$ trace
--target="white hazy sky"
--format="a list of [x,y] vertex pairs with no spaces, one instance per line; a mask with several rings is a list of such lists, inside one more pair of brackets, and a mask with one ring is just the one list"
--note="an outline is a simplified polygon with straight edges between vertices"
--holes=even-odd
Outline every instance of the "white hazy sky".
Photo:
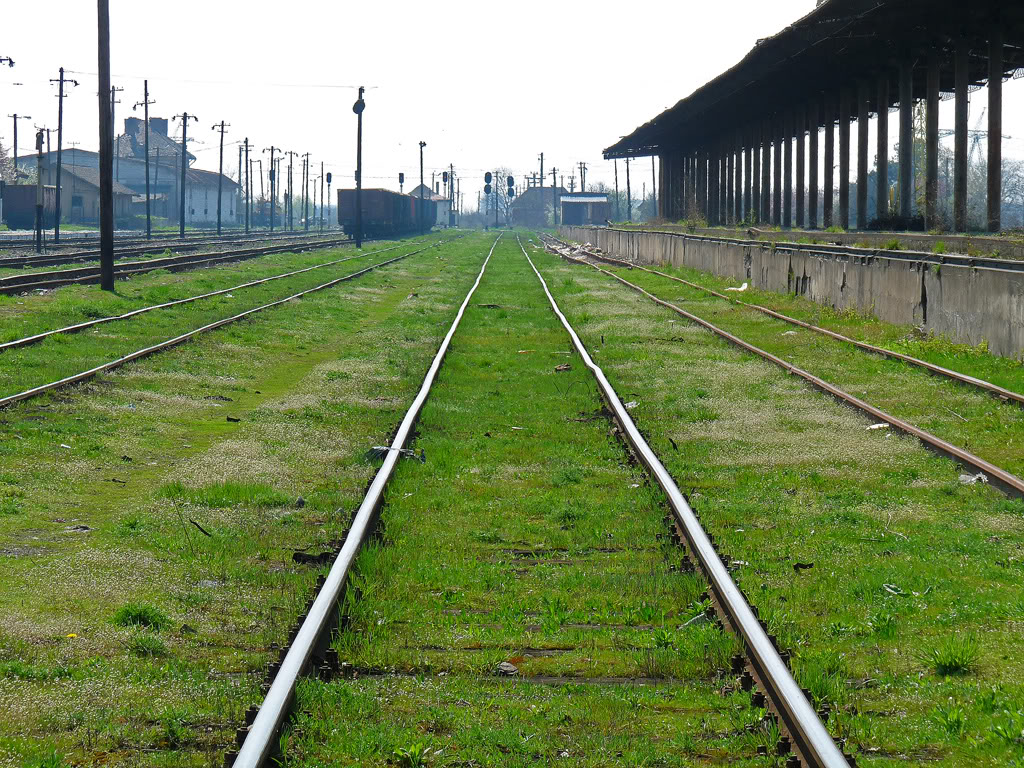
[[[217,169],[217,142],[211,126],[223,119],[230,123],[225,154],[226,171],[237,173],[237,143],[247,135],[257,150],[273,145],[311,155],[335,174],[335,186],[351,184],[355,163],[356,120],[351,110],[358,84],[367,86],[364,122],[364,185],[397,188],[397,173],[405,172],[407,191],[418,178],[418,141],[426,141],[426,176],[454,164],[468,208],[474,208],[484,169],[507,166],[519,177],[538,169],[537,154],[545,152],[545,171],[556,165],[568,179],[580,160],[589,163],[588,182],[612,182],[612,163],[601,160],[601,150],[738,61],[761,38],[775,33],[812,9],[815,0],[720,0],[714,3],[520,1],[516,3],[446,2],[239,2],[180,0],[174,3],[110,0],[113,84],[125,89],[117,106],[117,131],[143,93],[143,79],[149,77],[153,116],[169,117],[187,110],[200,118],[188,128],[200,168]],[[65,146],[76,141],[89,150],[97,147],[96,4],[88,0],[55,0],[43,10],[26,1],[5,3],[0,55],[14,57],[16,68],[0,67],[0,136],[8,146],[12,137],[11,112],[33,116],[19,127],[20,152],[32,151],[31,124],[57,127],[56,86],[49,83],[63,65],[80,84],[65,102]],[[1014,81],[1005,88],[1007,156],[1024,155],[1024,144],[1013,131],[1024,113],[1024,81]],[[651,179],[648,160],[635,166],[634,195]],[[972,97],[972,128],[984,103],[982,91]],[[943,124],[949,124],[953,102],[943,103]]]

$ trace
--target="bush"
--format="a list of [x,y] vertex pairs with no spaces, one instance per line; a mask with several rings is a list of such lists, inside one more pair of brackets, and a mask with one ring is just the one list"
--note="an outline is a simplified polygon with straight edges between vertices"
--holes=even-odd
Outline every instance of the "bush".
[[130,603],[117,610],[113,617],[113,622],[120,627],[136,626],[147,627],[158,631],[170,625],[170,619],[161,609],[149,605],[136,603]]
[[953,635],[945,639],[938,647],[925,652],[923,660],[931,666],[937,674],[944,676],[968,674],[976,664],[979,653],[978,643],[974,637],[968,636]]

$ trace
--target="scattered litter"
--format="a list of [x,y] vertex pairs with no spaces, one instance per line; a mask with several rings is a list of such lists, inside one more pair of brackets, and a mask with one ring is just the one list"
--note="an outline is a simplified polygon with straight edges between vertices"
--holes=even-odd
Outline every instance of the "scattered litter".
[[678,450],[678,446],[676,442],[670,437],[666,438],[668,439],[672,446],[677,452]]
[[92,528],[86,525],[80,524],[78,525],[70,526],[63,529],[67,532],[87,532],[93,530]]
[[899,596],[905,596],[908,594],[906,592],[896,585],[892,584],[883,584],[884,589],[891,594]]
[[299,496],[296,501],[295,503],[295,507],[300,509],[304,507],[306,503],[303,497]]
[[62,444],[64,443],[60,444],[60,447],[66,449],[71,449],[71,446],[66,444]]
[[198,582],[198,586],[201,588],[207,588],[205,589],[216,588],[221,586],[221,581],[209,579],[205,579]]
[[395,449],[385,446],[373,446],[366,454],[367,460],[384,459],[390,451],[394,450],[399,452],[399,454],[408,458],[417,459],[422,463],[425,463],[425,450],[421,448],[419,456],[414,450],[402,448]]
[[630,485],[630,488],[639,488],[640,486],[640,484],[635,483]]
[[108,478],[107,481],[110,482],[118,484],[124,485],[128,482],[117,478]]
[[567,363],[558,365],[553,369],[557,372],[562,372],[571,370],[571,365]]
[[226,417],[227,422],[236,423],[241,422],[240,418],[233,417],[229,415],[229,416]]
[[988,480],[987,476],[984,473],[980,472],[975,475],[965,474],[960,474],[959,479],[960,483],[966,485],[973,485],[978,483],[987,484]]
[[130,463],[133,461],[132,457],[131,457],[127,455],[122,455],[121,459],[123,462]]
[[229,293],[224,296],[227,298],[233,298],[233,295]]
[[190,518],[189,521],[201,532],[208,537],[212,537],[212,534],[209,532],[195,520]]
[[184,623],[179,630],[181,634],[197,634],[197,630],[189,625]]
[[517,354],[526,354],[535,352],[535,350],[518,350]]
[[797,561],[793,565],[794,571],[799,573],[800,571],[810,569],[814,567],[814,563],[805,563]]
[[525,428],[516,426],[512,426],[511,429],[514,430],[521,431],[525,430]]
[[795,331],[790,330],[790,331],[783,332],[782,335],[797,335],[797,332]]
[[479,304],[477,305],[479,308],[492,309],[497,309],[501,308],[501,305],[495,304]]
[[727,287],[723,290],[729,291],[742,292],[746,291],[748,287],[748,283],[744,282],[741,287]]
[[700,613],[683,624],[683,627],[689,627],[693,625],[699,625],[704,624],[709,622],[710,620],[705,613]]
[[204,397],[204,400],[223,402],[233,402],[232,398],[227,397],[222,395],[212,395]]
[[882,422],[884,423],[877,423],[866,427],[865,429],[869,431],[874,430],[883,429],[887,429],[892,425]]
[[626,409],[631,409],[629,410],[636,408],[638,405],[638,401],[630,401],[624,404],[624,405]]
[[509,677],[518,675],[519,671],[516,666],[508,662],[501,662],[498,666],[498,674],[502,676],[507,676]]

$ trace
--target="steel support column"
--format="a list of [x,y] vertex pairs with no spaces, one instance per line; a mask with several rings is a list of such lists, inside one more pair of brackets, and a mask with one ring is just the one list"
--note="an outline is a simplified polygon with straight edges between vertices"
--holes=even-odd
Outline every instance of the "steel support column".
[[761,180],[761,211],[760,218],[763,223],[768,223],[772,222],[771,209],[771,152],[773,132],[771,119],[765,119],[762,128],[762,157]]
[[743,219],[743,196],[744,162],[743,139],[741,131],[737,130],[734,144],[735,167],[734,180],[734,210],[733,208],[734,221],[737,225],[741,223]]
[[858,229],[863,230],[867,228],[868,174],[869,114],[869,101],[870,95],[867,82],[862,82],[858,85],[857,96],[858,145],[857,162],[857,207],[856,224]]
[[783,118],[783,210],[782,225],[788,228],[792,227],[793,187],[793,139],[794,127],[792,110],[787,110]]
[[796,109],[795,135],[796,141],[795,182],[795,202],[796,206],[795,221],[796,227],[801,228],[805,227],[805,182],[806,178],[805,157],[806,109],[802,106]]
[[728,175],[728,167],[727,158],[728,150],[724,141],[719,144],[719,174],[718,178],[719,182],[718,193],[718,224],[723,225],[728,224],[727,215],[727,201],[729,184]]
[[762,125],[756,122],[751,128],[751,169],[750,188],[751,192],[750,207],[750,224],[757,225],[761,220],[761,202],[762,190],[761,183]]
[[1002,97],[1003,51],[1003,35],[1001,26],[994,24],[989,32],[988,133],[987,204],[987,229],[991,232],[999,232],[1001,227],[1002,169],[1001,165]]
[[834,207],[834,178],[835,156],[834,138],[835,132],[835,107],[832,99],[826,95],[824,102],[824,147],[823,170],[823,226],[827,229],[834,225],[833,211]]
[[939,139],[938,135],[939,117],[939,82],[940,74],[938,57],[932,54],[927,61],[926,92],[926,115],[925,204],[924,225],[926,230],[936,229],[939,225],[938,190],[938,153]]
[[724,147],[724,152],[726,188],[724,191],[725,205],[725,212],[723,216],[723,223],[730,225],[735,224],[734,211],[735,199],[734,194],[735,170],[735,157],[731,143]]
[[962,38],[957,41],[955,51],[955,132],[954,155],[954,229],[958,232],[965,232],[967,228],[967,186],[968,154],[968,119],[969,49],[967,41]]
[[889,96],[889,73],[885,72],[879,77],[878,84],[877,103],[878,129],[876,147],[877,174],[876,179],[876,204],[875,215],[878,220],[889,218],[888,152],[888,118]]
[[772,198],[773,202],[772,209],[772,225],[777,226],[782,226],[782,169],[783,165],[782,138],[784,131],[783,121],[780,114],[773,122],[774,149],[773,182]]
[[742,221],[747,222],[752,222],[752,161],[755,148],[754,139],[753,135],[754,131],[752,126],[748,126],[745,137],[744,160],[744,176],[743,217]]
[[840,92],[839,107],[839,218],[838,225],[845,230],[849,229],[850,223],[850,201],[849,197],[850,187],[850,107],[852,99],[852,95],[848,89],[843,88]]
[[905,61],[900,64],[899,75],[899,103],[900,101],[898,167],[899,179],[899,216],[908,222],[913,213],[913,68],[911,61]]
[[816,102],[811,102],[808,112],[808,127],[809,131],[808,152],[809,177],[808,186],[808,227],[812,229],[818,228],[818,203],[819,191],[818,187],[819,147],[820,105]]

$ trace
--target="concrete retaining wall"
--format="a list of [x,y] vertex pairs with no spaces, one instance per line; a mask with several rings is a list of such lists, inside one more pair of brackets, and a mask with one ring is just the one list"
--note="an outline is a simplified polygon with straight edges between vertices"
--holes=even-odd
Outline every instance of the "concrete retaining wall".
[[748,282],[760,289],[781,293],[793,292],[838,310],[850,309],[874,315],[885,322],[918,326],[959,343],[976,345],[986,341],[992,354],[1021,359],[1024,355],[1024,272],[951,265],[877,256],[829,252],[828,247],[791,249],[782,244],[749,242],[667,233],[619,230],[590,227],[561,227],[562,236],[580,243],[590,243],[610,255],[649,264],[683,266]]

